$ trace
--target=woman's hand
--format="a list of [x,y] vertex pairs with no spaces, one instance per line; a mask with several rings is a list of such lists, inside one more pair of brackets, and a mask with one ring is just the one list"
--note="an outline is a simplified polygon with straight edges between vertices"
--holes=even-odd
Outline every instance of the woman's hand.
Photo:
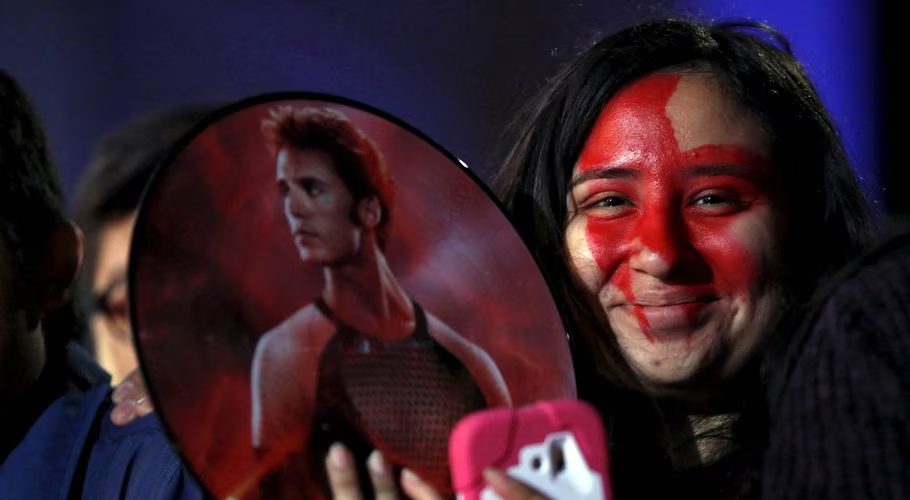
[[116,405],[111,412],[111,420],[115,425],[122,426],[126,425],[135,419],[146,415],[154,411],[154,407],[149,397],[147,388],[140,371],[136,369],[129,374],[124,379],[113,391],[112,402]]
[[[364,498],[359,488],[357,475],[353,456],[341,443],[336,443],[331,446],[326,459],[326,468],[329,482],[333,497],[337,500],[360,500]],[[393,470],[378,450],[374,450],[367,459],[367,467],[377,500],[397,500],[399,497]],[[408,469],[403,469],[400,480],[401,488],[410,498],[418,500],[441,500],[444,498],[431,486],[422,480],[412,471]]]

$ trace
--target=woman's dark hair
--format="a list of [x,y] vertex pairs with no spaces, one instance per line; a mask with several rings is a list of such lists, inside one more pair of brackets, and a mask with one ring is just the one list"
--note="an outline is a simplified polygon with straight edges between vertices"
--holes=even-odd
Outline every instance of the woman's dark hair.
[[[611,335],[603,335],[601,323],[569,273],[563,240],[570,175],[591,130],[606,103],[623,87],[651,73],[670,68],[688,66],[705,67],[721,76],[726,92],[759,120],[771,144],[772,162],[779,168],[789,227],[784,249],[786,270],[783,282],[791,312],[806,302],[820,279],[860,250],[867,243],[872,217],[836,130],[807,75],[783,37],[763,24],[748,22],[712,24],[685,20],[667,20],[638,25],[602,39],[550,80],[513,123],[513,145],[493,183],[520,233],[531,245],[568,316],[572,333],[581,393],[586,379],[608,379],[610,386],[628,395],[641,389]],[[774,335],[779,334],[789,322],[786,316]],[[645,433],[646,423],[632,424]],[[614,399],[608,406],[623,405]],[[592,373],[584,373],[586,367],[593,367]],[[652,424],[662,425],[658,417]]]

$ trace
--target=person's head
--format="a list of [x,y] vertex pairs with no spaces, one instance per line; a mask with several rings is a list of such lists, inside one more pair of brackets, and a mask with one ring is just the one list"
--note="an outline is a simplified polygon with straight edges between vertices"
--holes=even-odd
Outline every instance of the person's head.
[[92,348],[100,365],[111,373],[114,383],[136,368],[137,363],[131,340],[127,311],[126,271],[133,225],[142,194],[153,173],[177,141],[216,108],[210,106],[185,106],[171,111],[144,116],[112,132],[99,142],[78,189],[73,208],[76,220],[86,233],[86,253],[84,278],[81,284],[82,301],[89,315],[90,326],[89,337],[83,340]]
[[656,393],[698,397],[733,377],[777,326],[782,312],[805,300],[821,276],[859,248],[864,241],[869,212],[832,123],[804,71],[783,39],[753,25],[712,25],[686,21],[665,21],[639,25],[603,39],[554,78],[522,119],[524,125],[496,183],[520,230],[532,241],[550,279],[562,290],[583,344],[595,354],[597,369],[618,383]]
[[342,263],[359,254],[365,241],[374,240],[380,248],[384,248],[389,225],[393,193],[390,179],[381,155],[372,141],[341,112],[327,108],[282,106],[272,110],[270,118],[263,122],[262,129],[270,149],[275,154],[276,182],[283,201],[284,213],[302,261],[329,265]]
[[0,396],[22,390],[35,380],[43,367],[45,342],[57,345],[64,343],[69,332],[42,331],[41,325],[49,313],[65,303],[68,291],[78,270],[81,258],[81,232],[63,216],[61,206],[62,195],[55,168],[51,160],[41,124],[22,88],[7,74],[0,70]]

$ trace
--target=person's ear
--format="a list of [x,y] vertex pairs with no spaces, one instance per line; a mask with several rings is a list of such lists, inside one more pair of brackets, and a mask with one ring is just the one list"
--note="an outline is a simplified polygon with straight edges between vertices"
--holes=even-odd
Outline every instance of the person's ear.
[[382,219],[382,208],[378,198],[375,194],[359,200],[357,208],[358,218],[362,226],[369,228],[374,228],[378,226]]
[[34,283],[36,287],[38,308],[42,314],[61,306],[68,300],[82,264],[83,256],[83,244],[84,236],[81,230],[71,221],[67,220],[58,224],[53,228],[48,236],[43,255],[38,260],[34,276]]

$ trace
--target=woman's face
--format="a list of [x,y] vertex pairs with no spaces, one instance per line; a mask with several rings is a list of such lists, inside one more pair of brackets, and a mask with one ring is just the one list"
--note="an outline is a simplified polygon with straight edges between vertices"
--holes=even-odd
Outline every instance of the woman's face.
[[758,121],[722,91],[720,78],[710,72],[655,73],[626,86],[605,106],[584,146],[572,173],[565,240],[572,275],[590,295],[592,303],[601,309],[623,355],[641,380],[653,388],[685,387],[696,379],[710,382],[729,377],[738,370],[776,320],[780,299],[782,213],[775,167],[770,161],[770,147]]

